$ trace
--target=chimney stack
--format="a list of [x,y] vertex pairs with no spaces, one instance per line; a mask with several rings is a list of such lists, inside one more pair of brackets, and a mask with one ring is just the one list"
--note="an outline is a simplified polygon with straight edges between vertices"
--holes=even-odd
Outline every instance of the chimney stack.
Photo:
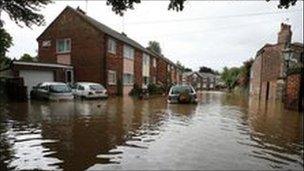
[[289,44],[291,43],[292,32],[291,29],[291,25],[285,24],[286,23],[281,23],[281,29],[279,33],[278,34],[278,44],[280,44],[284,46],[284,47]]

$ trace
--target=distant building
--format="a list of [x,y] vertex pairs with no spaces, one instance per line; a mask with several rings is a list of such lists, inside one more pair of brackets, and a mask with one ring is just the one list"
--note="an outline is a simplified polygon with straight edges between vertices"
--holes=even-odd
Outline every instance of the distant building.
[[184,83],[187,83],[192,85],[195,89],[200,90],[213,90],[217,88],[220,82],[220,77],[217,75],[211,73],[199,72],[186,72],[188,73],[184,73],[183,80]]
[[[288,79],[287,70],[292,67],[295,67],[295,65],[300,64],[301,66],[301,59],[303,63],[303,43],[291,43],[292,35],[291,26],[286,24],[282,23],[280,32],[278,34],[278,40],[276,44],[267,44],[260,49],[257,53],[253,64],[251,68],[250,79],[250,95],[258,98],[262,100],[274,100],[287,101],[286,97],[288,96],[286,89],[288,86],[287,77]],[[282,53],[288,49],[289,49],[293,52],[291,57],[287,62],[284,58],[284,53]],[[301,93],[299,92],[295,94],[298,96],[297,99],[301,99]],[[299,80],[299,86],[298,90],[301,88]]]

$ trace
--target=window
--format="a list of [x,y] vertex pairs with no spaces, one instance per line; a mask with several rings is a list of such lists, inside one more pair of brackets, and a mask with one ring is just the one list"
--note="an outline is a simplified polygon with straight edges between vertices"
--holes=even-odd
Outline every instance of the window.
[[124,45],[123,54],[124,58],[133,59],[134,59],[134,49],[131,47],[127,45]]
[[110,38],[108,40],[108,52],[115,54],[116,54],[116,44],[115,40],[114,40]]
[[150,62],[150,56],[144,53],[143,56],[143,65],[149,66]]
[[111,85],[116,85],[117,80],[116,75],[116,71],[109,70],[108,73],[108,84]]
[[167,71],[170,71],[170,65],[167,65]]
[[79,90],[84,91],[85,89],[83,86],[79,85],[78,84],[77,90]]
[[153,67],[157,68],[156,67],[156,58],[153,58]]
[[126,85],[133,85],[133,74],[125,73],[127,74],[123,74],[123,84]]
[[71,51],[71,39],[59,39],[58,41],[57,39],[56,45],[57,53],[67,53]]

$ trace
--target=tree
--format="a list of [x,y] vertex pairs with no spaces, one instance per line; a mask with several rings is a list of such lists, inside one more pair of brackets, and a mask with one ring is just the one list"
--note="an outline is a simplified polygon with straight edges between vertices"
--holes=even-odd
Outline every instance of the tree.
[[[134,4],[138,4],[141,3],[141,0],[107,0],[106,4],[112,6],[112,9],[116,14],[123,15],[125,11],[127,11],[129,9],[133,10],[134,8]],[[184,7],[184,2],[187,0],[170,0],[170,2],[168,6],[168,10],[182,11]]]
[[[2,12],[6,12],[12,21],[13,20],[17,25],[21,26],[20,22],[21,23],[24,23],[26,27],[31,27],[32,25],[36,25],[40,26],[40,25],[44,24],[44,19],[43,15],[38,12],[40,12],[40,8],[47,4],[51,3],[51,0],[0,0],[0,18]],[[12,37],[7,33],[3,27],[4,23],[4,21],[0,19],[0,54],[2,58],[6,56],[5,55],[8,50],[8,49],[12,44]]]
[[19,60],[20,61],[29,62],[33,62],[37,61],[37,58],[36,57],[32,57],[32,56],[26,53],[24,53]]
[[240,85],[240,86],[244,87],[248,87],[249,85],[250,79],[250,75],[251,67],[254,61],[254,59],[250,58],[250,59],[244,62],[243,63],[243,64],[240,69],[240,71],[241,69],[239,78],[238,82]]
[[203,66],[199,68],[199,72],[210,73],[218,75],[219,73],[216,71],[208,67],[204,66]]
[[[107,0],[106,4],[112,6],[112,9],[116,14],[123,15],[125,11],[126,11],[129,9],[133,10],[134,8],[134,4],[138,4],[141,3],[141,0]],[[168,10],[178,11],[182,11],[184,8],[184,4],[186,0],[170,0],[168,7]],[[297,1],[298,0],[279,0],[279,4],[278,7],[281,8],[288,8],[292,5],[295,5]],[[268,2],[271,0],[264,0]]]
[[230,68],[224,67],[223,72],[221,74],[221,78],[224,82],[228,88],[229,92],[230,91],[237,85],[240,72],[241,71],[240,68],[234,67]]
[[182,65],[180,61],[177,61],[176,64],[178,67],[182,69],[182,72],[192,72],[192,69],[188,68],[183,65]]
[[8,49],[12,44],[12,38],[9,33],[8,34],[4,28],[0,28],[0,59],[4,58],[6,53],[8,50]]
[[162,53],[159,42],[155,41],[149,41],[147,49],[148,49],[157,53],[160,54]]

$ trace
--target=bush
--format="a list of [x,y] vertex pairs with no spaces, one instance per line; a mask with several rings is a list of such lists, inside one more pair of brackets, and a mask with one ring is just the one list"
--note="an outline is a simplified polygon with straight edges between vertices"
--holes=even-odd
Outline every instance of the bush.
[[165,91],[163,87],[161,85],[153,84],[149,84],[148,86],[148,90],[149,94],[163,94],[164,90]]
[[130,91],[129,95],[132,96],[138,96],[142,93],[142,89],[139,85],[135,84],[134,84],[133,89]]

